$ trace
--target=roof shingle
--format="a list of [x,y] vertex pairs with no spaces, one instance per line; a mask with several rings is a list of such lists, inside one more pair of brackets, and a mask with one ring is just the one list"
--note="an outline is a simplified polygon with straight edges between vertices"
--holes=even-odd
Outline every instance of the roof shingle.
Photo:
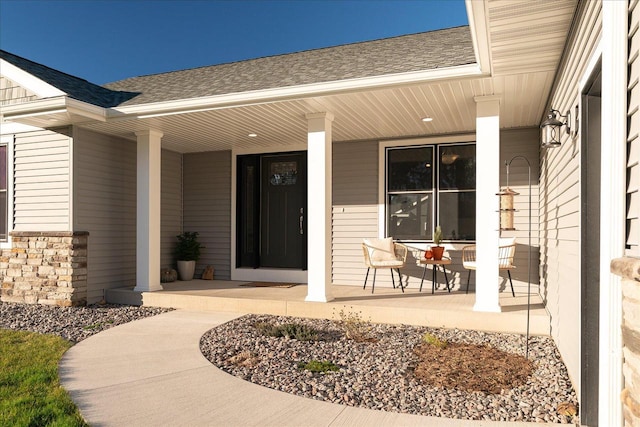
[[40,79],[66,93],[69,97],[95,105],[107,108],[116,106],[137,95],[136,93],[122,92],[117,90],[113,90],[91,83],[87,81],[56,70],[10,53],[0,49],[0,58],[1,58],[28,73]]
[[236,62],[131,78],[100,86],[1,50],[0,57],[68,94],[72,98],[106,108],[195,98],[251,91],[380,76],[458,66],[475,63],[475,57],[470,29],[467,25],[453,28],[408,35],[267,57]]
[[390,38],[236,62],[126,79],[105,85],[108,89],[141,93],[126,101],[120,105],[132,105],[218,95],[368,77],[379,76],[463,65],[475,63],[475,57],[469,26],[453,28]]

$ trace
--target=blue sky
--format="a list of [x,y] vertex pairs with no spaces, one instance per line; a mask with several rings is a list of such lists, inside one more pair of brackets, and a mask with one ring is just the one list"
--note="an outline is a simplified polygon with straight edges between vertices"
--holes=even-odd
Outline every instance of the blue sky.
[[246,0],[155,1],[144,0],[0,0],[0,48],[34,61],[99,84],[136,76],[236,61],[260,57],[464,25],[468,23],[463,0],[353,0],[349,1],[329,0],[250,1]]

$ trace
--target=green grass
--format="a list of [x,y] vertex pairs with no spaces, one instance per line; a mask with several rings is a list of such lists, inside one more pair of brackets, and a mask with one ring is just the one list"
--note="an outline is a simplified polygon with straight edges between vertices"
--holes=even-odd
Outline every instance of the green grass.
[[64,352],[73,344],[59,337],[26,332],[0,329],[0,426],[87,426],[67,393],[60,385],[58,377],[58,363]]

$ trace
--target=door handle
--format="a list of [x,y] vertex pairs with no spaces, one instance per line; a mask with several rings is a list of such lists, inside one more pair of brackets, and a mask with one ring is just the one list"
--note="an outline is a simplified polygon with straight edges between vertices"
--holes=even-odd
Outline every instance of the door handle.
[[304,208],[300,208],[299,227],[299,231],[300,235],[303,235],[304,233],[304,218],[303,214],[304,212]]

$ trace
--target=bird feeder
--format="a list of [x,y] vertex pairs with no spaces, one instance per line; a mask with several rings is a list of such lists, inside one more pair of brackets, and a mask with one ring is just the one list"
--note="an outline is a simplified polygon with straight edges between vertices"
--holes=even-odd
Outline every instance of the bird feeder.
[[501,192],[496,193],[500,198],[500,231],[508,231],[515,230],[514,225],[514,196],[521,193],[516,192],[508,187],[504,188],[506,189],[499,191]]

